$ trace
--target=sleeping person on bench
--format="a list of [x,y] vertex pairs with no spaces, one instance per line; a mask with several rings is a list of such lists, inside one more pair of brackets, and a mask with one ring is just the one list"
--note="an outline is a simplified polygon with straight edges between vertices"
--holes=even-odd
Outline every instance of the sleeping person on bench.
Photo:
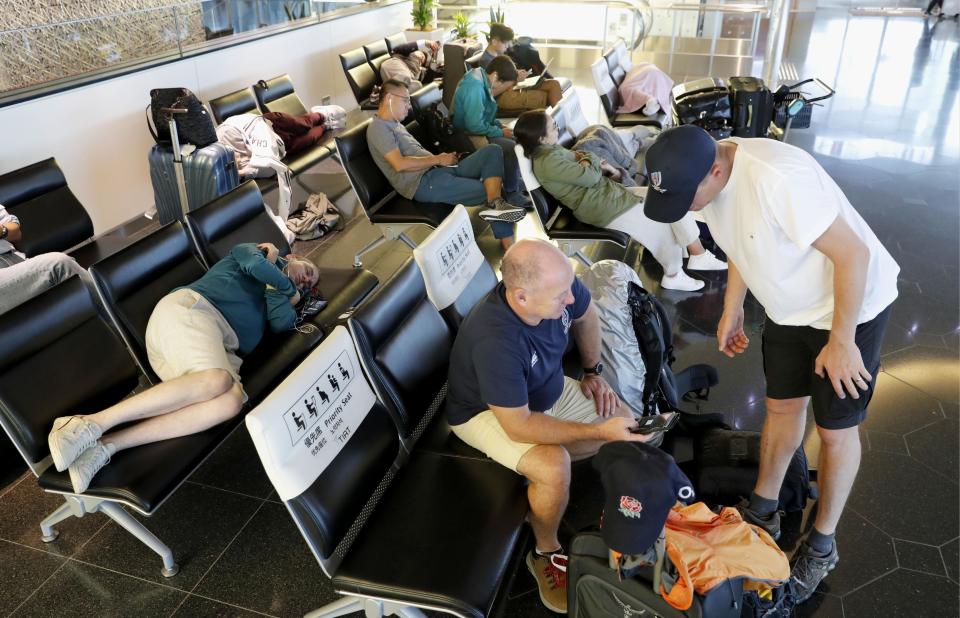
[[[295,329],[297,318],[295,307],[303,293],[317,285],[320,273],[313,263],[292,254],[282,259],[274,244],[238,244],[196,282],[168,293],[156,304],[146,329],[146,344],[150,366],[163,382],[95,414],[56,418],[47,442],[57,471],[68,470],[75,493],[84,493],[94,475],[108,463],[115,452],[144,444],[202,432],[238,414],[246,399],[238,374],[242,358],[256,347],[268,326],[274,333]],[[133,423],[111,432],[116,426]]]

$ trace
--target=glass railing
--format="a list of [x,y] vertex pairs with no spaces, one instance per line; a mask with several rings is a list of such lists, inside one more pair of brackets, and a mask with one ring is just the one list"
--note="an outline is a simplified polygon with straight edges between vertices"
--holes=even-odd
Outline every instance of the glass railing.
[[4,0],[0,20],[0,106],[119,73],[300,27],[385,4],[393,4],[403,0],[381,0],[374,2],[357,0],[186,0],[161,6],[103,14],[110,4],[128,8],[131,3],[123,0],[104,0],[100,2],[74,2],[63,5],[33,0]]

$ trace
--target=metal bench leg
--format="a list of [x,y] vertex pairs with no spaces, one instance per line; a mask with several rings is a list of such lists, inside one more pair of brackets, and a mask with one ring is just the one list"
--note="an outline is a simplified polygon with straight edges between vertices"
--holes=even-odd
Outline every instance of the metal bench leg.
[[76,515],[76,509],[70,502],[68,498],[65,498],[65,502],[43,520],[40,522],[41,534],[41,540],[47,544],[57,539],[59,532],[53,528],[54,525]]
[[137,538],[160,556],[163,562],[161,573],[164,577],[173,577],[178,573],[179,567],[174,561],[173,554],[170,548],[120,506],[114,503],[104,501],[96,505],[93,510],[98,510],[109,517]]
[[329,618],[346,615],[364,610],[364,601],[362,598],[346,596],[339,599],[322,607],[313,610],[305,615],[305,618]]
[[577,250],[573,256],[584,264],[588,268],[592,267],[593,263],[581,250]]
[[365,254],[377,247],[388,240],[385,236],[381,236],[366,244],[355,256],[353,266],[358,269],[363,267],[361,257]]
[[397,239],[404,243],[412,250],[417,248],[417,245],[407,236],[405,232],[401,232],[401,233],[397,235]]
[[388,615],[393,615],[398,616],[401,618],[426,618],[426,615],[423,611],[416,607],[397,605],[390,603],[384,603],[384,612]]

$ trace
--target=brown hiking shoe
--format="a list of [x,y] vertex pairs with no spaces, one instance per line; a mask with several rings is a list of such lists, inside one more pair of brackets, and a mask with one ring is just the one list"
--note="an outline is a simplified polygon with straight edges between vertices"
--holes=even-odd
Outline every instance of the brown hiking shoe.
[[567,614],[567,581],[566,574],[568,558],[565,554],[556,553],[544,556],[531,550],[526,557],[526,563],[529,570],[536,579],[541,600],[545,607],[554,612],[562,614]]

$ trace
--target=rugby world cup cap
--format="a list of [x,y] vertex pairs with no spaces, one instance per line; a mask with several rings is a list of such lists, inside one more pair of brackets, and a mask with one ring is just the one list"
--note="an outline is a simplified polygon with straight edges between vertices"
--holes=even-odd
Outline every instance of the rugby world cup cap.
[[601,530],[605,543],[609,548],[624,554],[641,554],[654,545],[665,525],[669,512],[678,499],[687,502],[695,496],[692,484],[671,456],[657,448],[644,443],[630,442],[612,442],[602,446],[593,461],[593,466],[600,474],[605,493],[603,519]]

